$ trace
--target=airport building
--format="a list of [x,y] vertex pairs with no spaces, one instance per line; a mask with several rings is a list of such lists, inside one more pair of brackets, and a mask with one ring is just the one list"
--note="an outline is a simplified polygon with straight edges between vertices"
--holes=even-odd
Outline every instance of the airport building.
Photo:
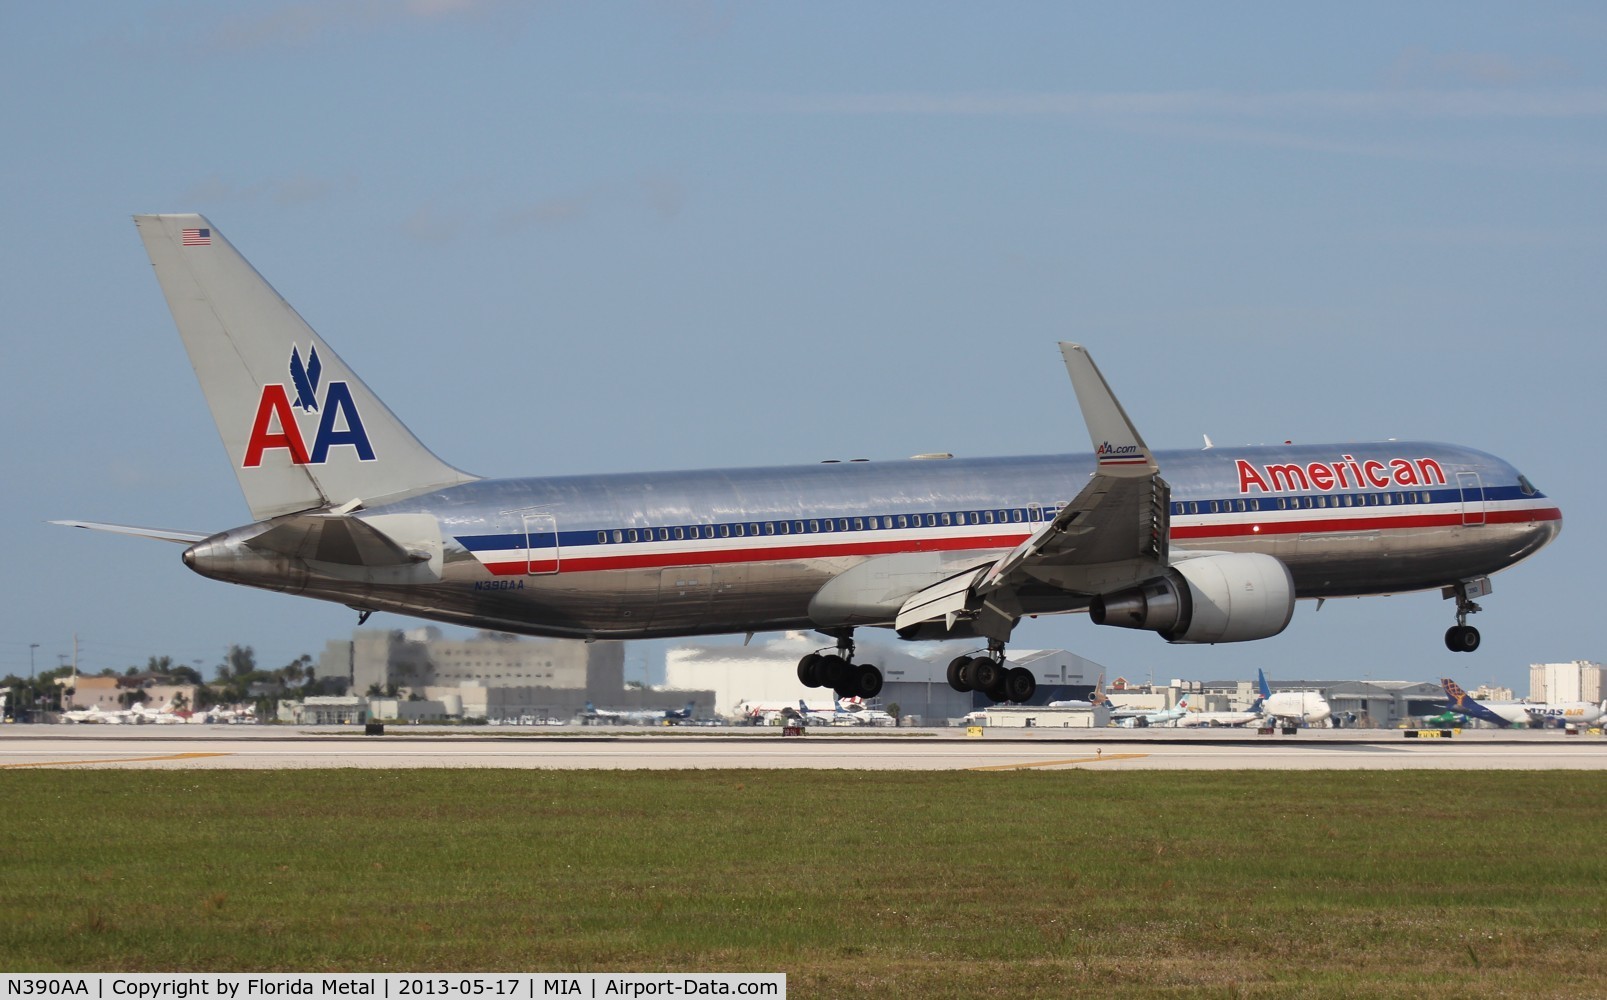
[[174,684],[165,676],[148,674],[132,675],[63,677],[56,682],[63,687],[62,707],[66,710],[81,710],[95,708],[108,713],[127,709],[135,700],[154,710],[175,704],[179,707],[195,708],[199,686],[192,684]]
[[[813,633],[791,632],[763,642],[746,645],[688,643],[666,651],[666,681],[671,689],[695,688],[713,691],[715,712],[731,719],[745,715],[756,706],[795,706],[802,700],[812,707],[830,707],[834,695],[829,689],[805,687],[797,678],[797,663],[805,654],[832,646],[830,638]],[[856,661],[876,664],[884,674],[884,686],[874,705],[923,724],[944,725],[992,703],[979,693],[958,693],[947,684],[947,665],[955,656],[976,651],[977,642],[913,646],[928,655],[918,657],[893,645],[861,642],[857,646]],[[1063,650],[1012,650],[1009,663],[1032,670],[1038,682],[1036,705],[1063,699],[1088,698],[1103,670],[1097,663]]]
[[524,638],[487,631],[465,639],[447,638],[434,626],[409,630],[358,629],[349,640],[328,642],[319,660],[319,677],[346,676],[352,696],[373,700],[369,718],[414,720],[471,719],[546,721],[567,721],[583,714],[587,706],[630,711],[680,710],[692,701],[699,714],[708,715],[713,709],[713,691],[659,691],[623,685],[624,651],[623,643]]
[[1529,700],[1537,702],[1562,702],[1579,701],[1599,704],[1603,699],[1603,665],[1592,661],[1578,660],[1565,663],[1531,664],[1530,669],[1530,685]]

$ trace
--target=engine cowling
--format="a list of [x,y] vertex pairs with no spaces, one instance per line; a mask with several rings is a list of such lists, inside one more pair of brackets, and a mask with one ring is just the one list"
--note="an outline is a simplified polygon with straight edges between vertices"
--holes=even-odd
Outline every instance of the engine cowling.
[[1286,565],[1272,556],[1256,553],[1231,553],[1181,560],[1158,577],[1131,588],[1094,598],[1089,605],[1090,618],[1098,624],[1155,631],[1171,643],[1212,643],[1256,640],[1279,634],[1292,619],[1295,597],[1293,581]]

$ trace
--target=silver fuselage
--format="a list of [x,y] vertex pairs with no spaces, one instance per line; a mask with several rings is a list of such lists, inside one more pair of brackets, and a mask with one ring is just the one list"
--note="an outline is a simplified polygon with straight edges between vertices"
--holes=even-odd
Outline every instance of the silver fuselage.
[[[823,627],[810,617],[810,600],[825,583],[867,559],[901,553],[939,553],[958,570],[987,562],[1018,545],[1083,488],[1095,468],[1092,454],[1025,457],[837,463],[790,467],[475,481],[364,510],[358,516],[429,515],[439,527],[439,557],[428,572],[393,578],[326,570],[317,561],[251,551],[242,543],[266,528],[260,523],[214,536],[187,552],[186,562],[205,575],[253,586],[476,627],[543,636],[624,639]],[[1505,461],[1473,449],[1419,441],[1376,444],[1232,448],[1156,454],[1160,472],[1171,488],[1170,542],[1173,549],[1266,553],[1288,565],[1300,598],[1359,596],[1436,588],[1493,573],[1539,550],[1561,530],[1561,511]],[[1083,611],[1088,598],[1047,589],[1021,594],[1026,614]]]

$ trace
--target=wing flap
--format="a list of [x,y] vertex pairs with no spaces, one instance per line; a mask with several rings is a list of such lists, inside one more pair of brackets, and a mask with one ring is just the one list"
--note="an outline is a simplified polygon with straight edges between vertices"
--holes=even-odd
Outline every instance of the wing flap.
[[974,586],[991,567],[985,566],[970,570],[916,592],[905,601],[895,621],[895,628],[901,630],[929,621],[944,619],[951,626],[955,619],[969,610]]

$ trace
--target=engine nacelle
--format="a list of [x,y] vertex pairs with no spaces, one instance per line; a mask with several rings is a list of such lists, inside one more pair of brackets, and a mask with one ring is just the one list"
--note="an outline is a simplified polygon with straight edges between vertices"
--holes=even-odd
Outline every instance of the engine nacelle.
[[1254,553],[1231,553],[1180,560],[1163,575],[1129,589],[1095,597],[1089,604],[1090,619],[1099,624],[1155,631],[1172,643],[1211,643],[1255,640],[1279,634],[1292,618],[1295,596],[1292,578],[1285,564],[1270,555]]

